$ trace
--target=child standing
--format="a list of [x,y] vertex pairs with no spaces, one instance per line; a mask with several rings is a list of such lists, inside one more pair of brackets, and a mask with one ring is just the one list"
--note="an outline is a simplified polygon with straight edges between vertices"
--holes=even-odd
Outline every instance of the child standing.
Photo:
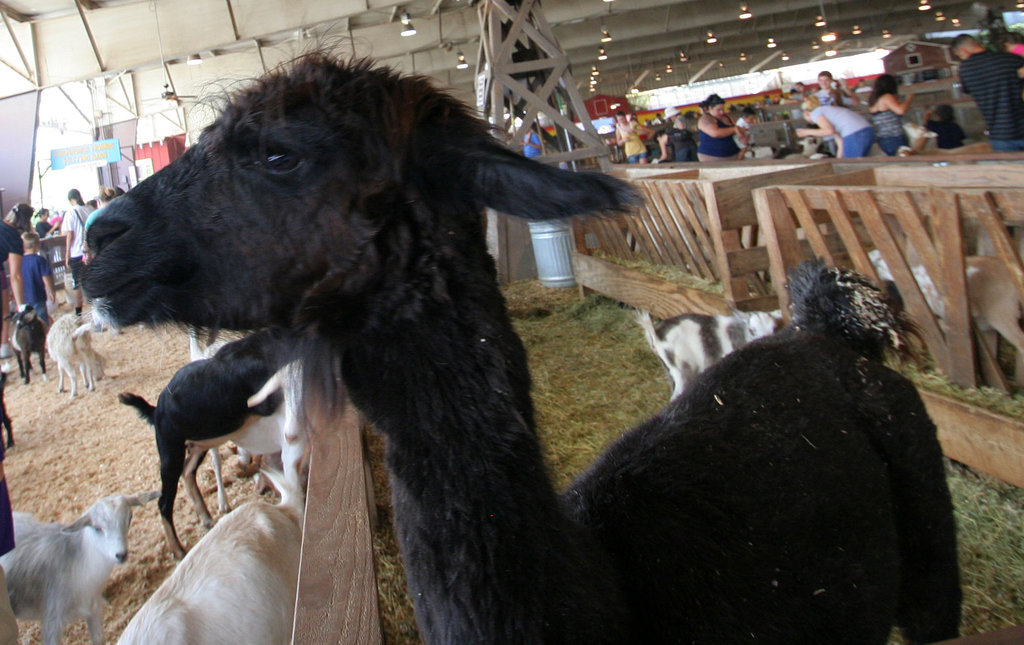
[[47,302],[56,305],[56,301],[50,265],[46,258],[38,254],[40,246],[40,239],[38,234],[33,232],[22,233],[22,238],[25,253],[21,263],[21,267],[24,289],[24,302],[32,306],[45,324],[49,325]]

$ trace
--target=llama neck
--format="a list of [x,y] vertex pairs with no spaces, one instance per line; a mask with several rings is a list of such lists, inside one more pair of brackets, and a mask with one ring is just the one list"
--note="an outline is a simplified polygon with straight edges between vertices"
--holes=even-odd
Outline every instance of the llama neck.
[[[572,622],[572,629],[592,629],[604,619],[593,614],[616,590],[596,584],[594,591],[605,596],[596,604],[564,589],[565,580],[579,580],[580,570],[606,571],[609,567],[587,533],[564,516],[544,465],[528,399],[528,375],[521,344],[509,322],[496,287],[490,307],[475,302],[427,305],[415,322],[394,320],[386,329],[377,329],[345,353],[344,377],[352,399],[388,439],[388,461],[394,493],[395,518],[419,623],[427,642],[544,642],[551,631]],[[575,627],[590,620],[592,626]]]

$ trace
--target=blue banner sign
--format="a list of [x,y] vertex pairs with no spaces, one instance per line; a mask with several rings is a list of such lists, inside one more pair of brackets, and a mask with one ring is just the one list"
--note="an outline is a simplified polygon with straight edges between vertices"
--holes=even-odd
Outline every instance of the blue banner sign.
[[51,167],[54,171],[73,166],[88,165],[100,165],[119,162],[122,158],[119,139],[113,138],[98,141],[88,144],[60,149],[51,150]]

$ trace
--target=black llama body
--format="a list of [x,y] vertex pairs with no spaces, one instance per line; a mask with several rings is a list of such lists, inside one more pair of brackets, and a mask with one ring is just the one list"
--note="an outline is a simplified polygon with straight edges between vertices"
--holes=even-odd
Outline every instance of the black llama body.
[[[606,176],[568,173],[532,162],[502,147],[467,109],[420,78],[406,78],[360,63],[345,65],[315,54],[243,91],[183,157],[106,208],[88,232],[95,259],[85,268],[84,285],[99,310],[115,323],[179,321],[212,328],[288,327],[306,337],[307,401],[337,400],[336,365],[351,398],[387,438],[396,522],[419,624],[428,643],[885,643],[891,625],[899,622],[912,642],[955,636],[960,602],[953,518],[934,429],[910,383],[827,333],[793,329],[748,346],[712,368],[672,405],[622,438],[559,498],[549,481],[534,428],[525,353],[509,321],[480,223],[483,206],[536,219],[627,208],[636,197],[625,185]],[[848,293],[822,299],[835,308],[806,317],[808,326],[852,309]],[[880,353],[881,331],[859,349]],[[819,297],[828,281],[807,290]]]

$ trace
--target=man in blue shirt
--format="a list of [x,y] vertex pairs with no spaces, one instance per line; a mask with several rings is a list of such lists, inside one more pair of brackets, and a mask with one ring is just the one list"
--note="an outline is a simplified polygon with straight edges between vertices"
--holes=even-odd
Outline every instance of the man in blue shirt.
[[963,33],[952,40],[951,49],[962,61],[959,71],[964,91],[972,96],[985,120],[992,150],[998,152],[1024,151],[1024,101],[1022,95],[1024,72],[1024,58],[1004,52],[994,52],[985,48],[972,36]]

